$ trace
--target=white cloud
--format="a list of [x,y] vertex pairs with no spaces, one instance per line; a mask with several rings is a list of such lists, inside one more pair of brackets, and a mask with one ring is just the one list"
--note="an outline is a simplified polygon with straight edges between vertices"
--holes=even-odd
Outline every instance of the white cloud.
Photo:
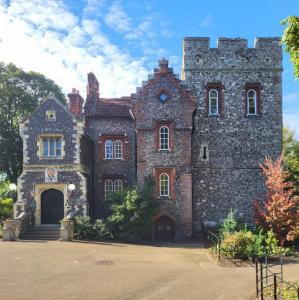
[[100,82],[100,92],[103,97],[110,97],[128,95],[133,92],[143,79],[147,78],[148,71],[144,67],[146,58],[133,59],[129,54],[110,42],[101,30],[101,24],[97,21],[84,17],[80,19],[76,16],[60,1],[45,1],[39,0],[33,1],[13,0],[6,4],[0,1],[0,54],[1,60],[7,63],[12,62],[23,69],[41,72],[62,86],[66,93],[75,87],[81,90],[81,94],[85,97],[86,74],[93,70]]
[[212,26],[213,22],[213,18],[209,15],[206,16],[200,21],[199,26],[203,28],[210,28]]
[[105,18],[105,23],[113,29],[119,32],[127,32],[131,30],[131,23],[130,19],[119,2],[113,2],[108,13]]

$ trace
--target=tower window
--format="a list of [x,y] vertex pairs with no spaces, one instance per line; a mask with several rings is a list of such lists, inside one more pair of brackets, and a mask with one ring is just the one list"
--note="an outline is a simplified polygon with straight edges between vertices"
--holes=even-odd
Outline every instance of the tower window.
[[43,138],[42,139],[42,149],[43,157],[56,158],[61,158],[62,154],[62,146],[61,137],[45,137]]
[[247,115],[256,115],[257,113],[257,100],[256,91],[252,89],[251,89],[247,91]]
[[218,115],[218,101],[219,103],[218,95],[218,91],[215,89],[213,89],[209,91],[209,115]]

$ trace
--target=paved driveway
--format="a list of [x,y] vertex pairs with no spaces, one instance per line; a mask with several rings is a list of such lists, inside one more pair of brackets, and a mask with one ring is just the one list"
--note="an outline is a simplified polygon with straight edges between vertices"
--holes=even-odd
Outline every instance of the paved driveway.
[[196,245],[180,245],[159,247],[118,244],[67,242],[23,242],[0,242],[0,299],[7,300],[20,299],[25,300],[46,299],[78,299],[82,300],[91,299],[190,299],[204,300],[248,299],[254,290],[254,269],[250,267],[246,268],[226,268],[217,266],[211,259],[205,250]]

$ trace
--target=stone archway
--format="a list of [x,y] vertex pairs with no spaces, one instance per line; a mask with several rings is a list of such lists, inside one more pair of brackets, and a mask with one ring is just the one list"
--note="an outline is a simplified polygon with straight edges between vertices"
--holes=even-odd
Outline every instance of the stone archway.
[[160,242],[173,242],[175,239],[175,223],[173,219],[166,215],[161,215],[155,220],[154,225],[154,240]]
[[41,224],[59,224],[59,221],[63,219],[64,217],[64,196],[62,192],[58,190],[51,188],[46,190],[41,193]]
[[66,208],[68,196],[67,184],[61,183],[43,183],[39,184],[34,185],[34,198],[36,202],[35,213],[35,225],[40,225],[41,223],[41,217],[42,213],[41,200],[43,192],[50,189],[54,189],[61,192],[63,195],[63,217],[65,217],[66,212]]

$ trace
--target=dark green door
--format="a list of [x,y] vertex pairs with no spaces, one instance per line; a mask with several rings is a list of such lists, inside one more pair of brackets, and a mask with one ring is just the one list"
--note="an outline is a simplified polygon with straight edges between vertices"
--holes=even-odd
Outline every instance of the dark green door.
[[58,224],[60,220],[62,220],[64,216],[64,196],[62,192],[55,189],[48,189],[41,194],[41,223],[44,224]]

